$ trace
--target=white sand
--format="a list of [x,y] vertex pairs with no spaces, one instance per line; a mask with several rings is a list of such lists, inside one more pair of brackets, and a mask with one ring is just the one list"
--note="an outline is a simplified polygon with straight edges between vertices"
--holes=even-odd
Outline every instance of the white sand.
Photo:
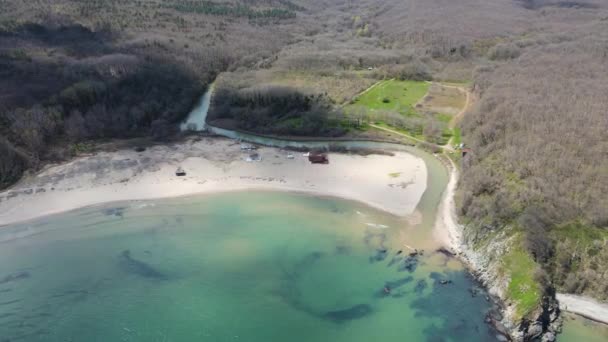
[[458,181],[459,174],[458,170],[452,161],[448,158],[451,164],[449,168],[449,180],[445,190],[437,212],[437,216],[435,224],[434,233],[435,237],[442,243],[456,252],[461,252],[462,236],[461,237],[462,228],[459,224],[455,210],[454,195]]
[[577,314],[600,323],[608,324],[608,303],[601,303],[594,299],[582,296],[567,294],[563,294],[557,293],[556,297],[562,310]]
[[[240,145],[231,140],[220,138],[205,138],[199,141],[192,140],[178,145],[152,147],[141,153],[130,150],[98,153],[94,155],[80,158],[66,164],[53,166],[36,175],[26,179],[7,191],[0,193],[0,226],[86,206],[116,201],[150,199],[204,193],[253,189],[268,189],[307,192],[356,200],[399,216],[406,216],[412,213],[426,188],[427,173],[424,160],[404,152],[395,152],[394,156],[371,155],[363,156],[333,153],[329,155],[330,163],[326,165],[312,164],[300,153],[293,152],[295,159],[287,159],[288,152],[273,148],[262,148],[257,151],[262,157],[262,162],[247,162],[243,160],[248,154],[240,151]],[[179,165],[188,173],[186,177],[176,177],[175,172]]]

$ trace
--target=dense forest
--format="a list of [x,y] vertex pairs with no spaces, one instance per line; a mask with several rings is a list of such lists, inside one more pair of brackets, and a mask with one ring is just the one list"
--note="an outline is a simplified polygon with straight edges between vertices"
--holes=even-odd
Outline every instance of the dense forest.
[[229,126],[234,125],[238,129],[265,134],[299,136],[327,136],[334,137],[343,135],[345,131],[341,126],[341,112],[333,108],[333,103],[328,97],[321,94],[307,94],[292,88],[280,87],[249,88],[241,89],[224,86],[215,91],[213,106],[208,113],[208,121],[220,126]]
[[[36,167],[41,160],[60,160],[70,155],[70,150],[59,148],[62,141],[74,143],[89,139],[112,137],[130,137],[140,135],[149,135],[159,138],[169,136],[174,123],[178,122],[192,106],[197,97],[204,89],[205,83],[186,68],[169,57],[153,53],[144,54],[113,46],[108,32],[95,32],[80,25],[62,26],[48,26],[37,24],[25,24],[0,33],[0,64],[2,99],[0,117],[3,152],[3,168],[0,179],[4,185],[14,182],[26,166]],[[22,49],[10,49],[14,46],[22,46]]]
[[[83,148],[80,143],[112,138],[143,137],[162,139],[172,136],[177,126],[209,84],[218,78],[210,119],[242,129],[270,134],[338,136],[347,130],[340,106],[378,80],[393,78],[469,83],[478,101],[462,122],[463,141],[472,150],[460,183],[459,211],[472,236],[480,239],[497,236],[499,232],[518,232],[523,236],[522,246],[538,267],[535,280],[549,288],[606,298],[608,251],[608,113],[608,4],[601,0],[427,0],[237,0],[233,1],[149,0],[124,1],[114,0],[79,1],[67,0],[0,1],[0,188],[16,182],[28,168],[34,170],[44,162],[66,159]],[[393,118],[404,126],[419,124]]]
[[[468,142],[474,153],[473,163],[465,171],[461,182],[464,196],[461,208],[462,214],[491,230],[514,224],[526,233],[525,244],[536,260],[545,266],[557,286],[565,291],[590,294],[608,299],[608,274],[604,266],[608,261],[608,252],[605,248],[608,224],[608,97],[608,22],[600,21],[581,26],[567,35],[563,34],[536,39],[516,40],[509,44],[521,51],[516,63],[507,63],[478,70],[474,81],[482,98],[477,107],[466,117],[463,128]],[[577,234],[568,234],[568,230],[574,230]]]

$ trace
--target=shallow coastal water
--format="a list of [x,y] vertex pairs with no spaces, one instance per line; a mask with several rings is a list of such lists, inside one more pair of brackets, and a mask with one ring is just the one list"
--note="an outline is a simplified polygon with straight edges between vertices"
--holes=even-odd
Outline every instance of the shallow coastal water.
[[[131,202],[79,210],[20,225],[4,227],[0,233],[0,335],[11,341],[270,341],[368,341],[378,339],[385,341],[493,341],[496,336],[484,322],[484,315],[490,306],[482,294],[473,297],[470,291],[478,289],[457,260],[435,251],[435,243],[417,231],[424,223],[412,227],[405,219],[397,218],[352,202],[287,193],[249,192],[222,194],[144,202]],[[410,248],[426,249],[423,256],[409,257]]]
[[562,334],[558,336],[560,342],[603,342],[608,341],[608,326],[594,322],[590,320],[571,314],[566,314],[564,318],[564,326]]

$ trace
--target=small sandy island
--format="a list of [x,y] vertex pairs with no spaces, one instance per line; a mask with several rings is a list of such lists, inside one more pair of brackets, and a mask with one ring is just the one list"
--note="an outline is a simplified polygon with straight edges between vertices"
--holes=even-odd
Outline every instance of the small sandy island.
[[[116,201],[149,199],[236,190],[262,189],[306,192],[355,200],[400,216],[406,216],[412,214],[426,188],[427,170],[423,160],[405,152],[394,152],[394,156],[378,155],[329,154],[329,164],[311,164],[303,154],[272,148],[261,148],[256,151],[261,157],[261,161],[246,161],[251,152],[242,152],[240,144],[232,140],[221,138],[204,138],[190,140],[180,144],[154,146],[142,152],[131,150],[122,150],[114,152],[102,152],[78,158],[68,163],[48,167],[37,175],[26,178],[10,189],[0,193],[0,226],[86,206]],[[187,174],[182,177],[176,176],[176,170],[180,166]]]

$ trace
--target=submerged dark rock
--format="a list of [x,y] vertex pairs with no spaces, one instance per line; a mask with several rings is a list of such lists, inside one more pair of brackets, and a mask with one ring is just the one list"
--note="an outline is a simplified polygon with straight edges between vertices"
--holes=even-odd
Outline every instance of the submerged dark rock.
[[350,254],[351,250],[352,249],[348,246],[339,245],[335,247],[335,254],[338,255],[346,255]]
[[387,267],[390,267],[399,262],[404,259],[401,257],[395,256],[397,257],[393,257],[389,263],[388,262]]
[[353,320],[362,318],[371,314],[373,310],[371,306],[367,304],[358,304],[346,309],[340,310],[330,311],[324,314],[323,317],[336,323],[344,323]]
[[414,291],[418,294],[422,294],[423,292],[428,286],[427,282],[423,279],[417,281]]
[[10,274],[1,279],[0,280],[0,284],[4,284],[10,282],[29,278],[30,277],[30,273],[26,271],[21,271],[11,274]]
[[456,254],[449,250],[443,247],[442,247],[438,249],[437,248],[436,252],[445,255],[447,257],[451,258],[456,256]]
[[369,258],[370,262],[370,263],[377,262],[385,260],[388,255],[388,251],[385,249],[378,249],[375,254]]
[[14,300],[7,301],[3,302],[0,302],[0,306],[9,305],[20,302],[23,300],[21,299],[16,299]]
[[385,233],[375,231],[371,230],[368,229],[365,233],[364,242],[368,247],[373,248],[386,249],[385,247],[385,243],[387,239],[387,237]]
[[122,218],[126,209],[126,207],[117,207],[113,208],[108,208],[103,210],[104,215],[109,216],[113,216],[120,217]]
[[407,293],[403,291],[397,292],[393,291],[413,281],[414,279],[411,275],[403,278],[395,280],[385,282],[384,286],[376,292],[374,297],[379,298],[389,297],[398,298],[402,297]]
[[393,289],[400,287],[413,281],[415,279],[411,276],[408,276],[403,278],[391,281],[387,281],[385,284],[385,288],[386,287]]
[[137,275],[147,278],[161,280],[166,280],[167,278],[165,275],[146,263],[133,258],[131,256],[130,250],[126,250],[121,253],[121,262],[124,267],[130,272]]
[[414,272],[417,267],[418,263],[418,261],[417,257],[413,256],[408,256],[404,261],[402,265],[399,267],[398,271],[407,271],[411,273]]

